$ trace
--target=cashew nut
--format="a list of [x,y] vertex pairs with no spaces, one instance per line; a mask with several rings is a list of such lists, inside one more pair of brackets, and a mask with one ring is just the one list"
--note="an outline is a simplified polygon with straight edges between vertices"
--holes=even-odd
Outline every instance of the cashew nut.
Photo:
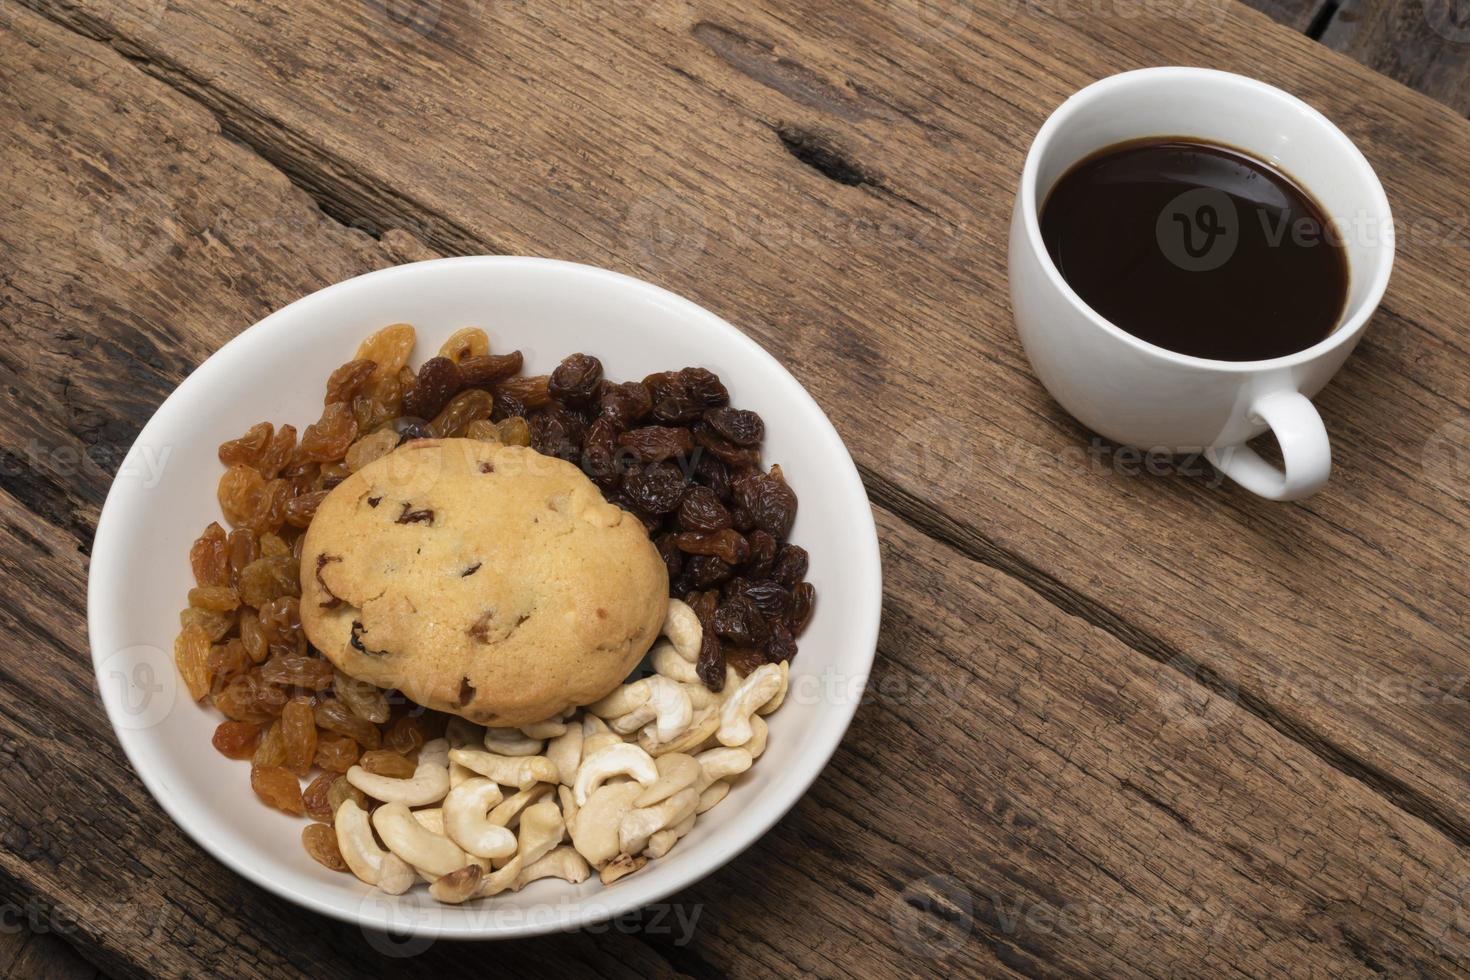
[[527,737],[540,740],[553,738],[562,734],[566,731],[567,725],[558,718],[552,718],[521,727],[520,732]]
[[605,784],[594,792],[581,807],[571,831],[573,846],[593,867],[600,868],[618,854],[618,832],[623,816],[630,810],[643,789],[638,783]]
[[546,750],[546,757],[557,767],[560,783],[570,786],[573,782],[582,757],[584,740],[583,728],[580,724],[574,723],[567,726],[565,732],[551,739]]
[[697,711],[710,705],[719,703],[722,699],[722,695],[710,691],[701,681],[693,684],[684,684],[684,690],[690,697],[692,707]]
[[654,761],[660,778],[648,786],[635,802],[637,807],[648,807],[661,802],[682,790],[695,784],[703,776],[703,770],[698,761],[691,756],[681,753],[670,753],[659,757]]
[[752,736],[741,748],[750,753],[752,759],[758,758],[765,750],[768,738],[768,725],[758,713],[751,716],[749,720],[752,728]]
[[456,787],[471,778],[480,778],[473,771],[462,765],[456,762],[451,761],[448,766],[450,787],[451,791]]
[[525,866],[532,864],[561,842],[565,831],[565,824],[560,810],[554,800],[545,799],[529,807],[522,813],[516,854]]
[[511,757],[469,749],[451,749],[448,758],[502,785],[514,786],[522,790],[529,788],[538,782],[558,783],[559,775],[556,766],[543,756],[531,756]]
[[721,709],[721,718],[717,736],[721,744],[732,747],[742,745],[752,737],[752,730],[749,719],[756,709],[769,702],[777,693],[781,684],[781,672],[776,664],[764,664],[752,671],[733,693],[727,697]]
[[452,841],[425,828],[406,805],[400,802],[390,802],[376,809],[371,818],[373,827],[390,850],[409,864],[432,875],[442,876],[465,866],[469,863],[464,852]]
[[609,720],[609,725],[613,732],[624,735],[634,733],[646,724],[654,721],[657,716],[657,708],[651,703],[644,703],[623,716],[614,717]]
[[695,784],[695,789],[701,792],[717,781],[738,775],[748,770],[753,762],[751,754],[743,748],[722,747],[708,750],[694,757],[702,769],[702,776]]
[[659,858],[667,854],[678,840],[689,833],[695,825],[696,817],[692,815],[672,827],[661,830],[653,834],[643,852],[648,858]]
[[515,880],[514,890],[518,890],[533,881],[550,877],[559,878],[574,884],[584,881],[591,874],[588,862],[571,846],[560,846],[553,849],[536,861],[525,866]]
[[606,723],[599,717],[590,713],[586,713],[583,717],[582,725],[584,738],[589,738],[597,734],[606,733],[610,730]]
[[445,829],[444,816],[442,808],[425,808],[412,811],[414,818],[422,827],[439,836],[445,836]]
[[620,686],[601,699],[586,706],[585,710],[590,714],[605,719],[620,717],[630,713],[648,702],[650,694],[649,686],[644,679]]
[[460,904],[475,896],[485,874],[485,870],[479,866],[471,864],[438,877],[430,885],[430,893],[438,901],[449,904]]
[[619,848],[623,854],[637,854],[643,851],[653,833],[675,825],[692,816],[700,800],[700,793],[692,788],[685,788],[655,806],[633,809],[624,815],[619,826]]
[[505,756],[518,757],[539,755],[545,745],[541,739],[530,737],[517,728],[486,728],[483,738],[484,748],[492,753]]
[[683,684],[665,677],[657,675],[647,679],[650,684],[650,695],[649,706],[655,710],[657,720],[651,735],[661,742],[671,741],[690,726],[693,716],[692,701]]
[[656,673],[682,683],[695,684],[700,682],[695,665],[682,657],[670,642],[660,641],[651,649],[650,662]]
[[653,759],[648,753],[636,745],[625,743],[606,748],[584,760],[578,771],[574,786],[575,799],[579,807],[585,806],[589,795],[611,776],[618,774],[630,775],[645,787],[658,780],[658,772]]
[[685,660],[691,662],[697,662],[703,634],[703,629],[696,613],[687,603],[675,598],[670,598],[665,621],[661,632]]
[[626,854],[619,854],[616,858],[602,868],[599,877],[605,886],[640,869],[647,864],[647,858],[642,856],[633,857]]
[[372,773],[356,765],[349,768],[345,776],[349,783],[372,798],[387,803],[401,803],[407,806],[421,806],[442,800],[450,788],[449,772],[445,755],[448,748],[445,739],[436,739],[421,747],[414,775],[408,778],[395,778]]
[[373,835],[368,813],[359,807],[353,799],[346,799],[338,808],[334,817],[334,825],[338,846],[345,862],[354,875],[367,884],[376,885],[388,894],[401,894],[409,888],[415,879],[414,869],[396,855],[379,847]]
[[623,744],[624,740],[622,736],[609,730],[597,733],[586,737],[583,744],[582,759],[587,759],[610,746]]
[[507,827],[512,826],[526,807],[539,800],[551,791],[552,785],[542,782],[517,793],[495,807],[490,813],[488,819],[492,823]]
[[495,781],[477,776],[451,790],[445,799],[443,809],[444,830],[447,837],[469,854],[485,858],[510,857],[516,850],[516,836],[505,826],[490,822],[487,812],[502,801],[502,793]]
[[789,689],[789,680],[790,666],[789,661],[783,660],[778,665],[781,675],[780,685],[776,693],[761,707],[756,711],[760,715],[769,715],[779,708],[784,701]]
[[574,793],[570,786],[564,784],[557,787],[558,800],[563,814],[564,821],[569,831],[576,819],[579,809],[576,803]]
[[711,785],[701,793],[698,805],[695,810],[696,814],[703,814],[721,802],[728,794],[731,788],[729,781],[721,781]]
[[715,734],[721,723],[721,715],[718,703],[713,703],[695,713],[689,728],[682,734],[668,742],[660,742],[646,729],[640,732],[637,743],[651,755],[657,756],[673,752],[687,753],[696,750]]

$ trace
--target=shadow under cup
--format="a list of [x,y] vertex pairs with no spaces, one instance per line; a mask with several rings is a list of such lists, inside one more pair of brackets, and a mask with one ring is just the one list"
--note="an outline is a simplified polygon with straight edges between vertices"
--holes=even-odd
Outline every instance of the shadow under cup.
[[[1150,451],[1193,452],[1226,446],[1249,454],[1242,444],[1269,428],[1258,404],[1267,393],[1289,391],[1310,398],[1328,382],[1354,347],[1386,287],[1393,260],[1393,225],[1388,201],[1373,169],[1349,139],[1321,114],[1289,94],[1246,77],[1206,69],[1154,67],[1099,80],[1073,95],[1043,124],[1028,155],[1013,216],[1010,250],[1010,285],[1018,333],[1039,379],[1070,415],[1111,440]],[[1096,152],[1131,140],[1176,137],[1238,149],[1282,170],[1317,200],[1343,246],[1348,268],[1347,298],[1336,328],[1321,341],[1298,352],[1258,362],[1210,360],[1169,351],[1131,335],[1089,308],[1059,273],[1042,240],[1039,214],[1051,189],[1070,168]]]

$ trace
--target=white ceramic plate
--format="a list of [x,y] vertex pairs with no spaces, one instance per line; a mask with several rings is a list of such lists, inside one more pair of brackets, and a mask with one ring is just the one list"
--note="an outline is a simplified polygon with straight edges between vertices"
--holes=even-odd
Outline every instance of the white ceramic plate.
[[[658,901],[717,869],[759,838],[798,800],[835,752],[857,705],[875,653],[882,597],[879,552],[872,515],[858,474],[838,435],[816,403],[777,361],[723,319],[656,286],[596,268],[549,260],[511,257],[467,257],[418,263],[372,273],[317,292],[260,321],[214,354],[166,400],[140,435],[116,477],[98,523],[89,579],[89,631],[102,699],[126,754],[153,795],[187,833],[236,872],[304,907],[368,927],[450,938],[507,938],[589,925]],[[787,702],[770,719],[769,748],[726,799],[665,857],[606,888],[595,877],[577,887],[554,879],[464,906],[440,906],[421,887],[394,898],[315,864],[299,845],[302,820],[268,809],[252,795],[246,764],[225,759],[208,745],[219,714],[190,701],[172,665],[172,645],[191,576],[186,556],[190,543],[219,512],[213,491],[222,471],[215,448],[262,419],[303,427],[320,415],[322,386],[331,370],[351,357],[363,336],[399,320],[418,327],[417,366],[460,326],[486,328],[494,350],[522,349],[528,373],[546,373],[572,351],[596,354],[613,380],[637,379],[655,371],[699,364],[720,374],[738,406],[758,411],[768,423],[764,460],[781,464],[801,503],[791,539],[808,549],[817,599],[814,617],[799,643]]]

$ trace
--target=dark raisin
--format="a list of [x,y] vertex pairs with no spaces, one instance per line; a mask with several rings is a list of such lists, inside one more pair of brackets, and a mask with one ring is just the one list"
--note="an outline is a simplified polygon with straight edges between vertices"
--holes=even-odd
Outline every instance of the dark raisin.
[[513,351],[506,354],[496,355],[469,356],[458,362],[463,387],[484,388],[520,372],[523,362],[523,357],[520,351]]
[[718,605],[720,596],[718,590],[711,589],[693,594],[686,600],[706,631],[713,629],[713,616]]
[[778,554],[773,571],[773,576],[777,582],[789,589],[804,579],[808,570],[809,561],[807,550],[791,543],[782,546]]
[[704,411],[703,405],[685,394],[674,394],[655,401],[651,414],[656,421],[666,424],[677,425],[687,425],[700,419]]
[[553,398],[573,404],[584,404],[592,399],[602,377],[603,367],[598,358],[582,353],[577,353],[566,357],[550,375],[550,393]]
[[599,417],[587,428],[582,449],[581,464],[587,476],[602,487],[613,487],[619,482],[623,474],[618,448],[616,444],[617,430],[613,422],[606,417]]
[[716,407],[729,403],[729,393],[717,375],[703,368],[689,367],[678,372],[678,380],[681,387],[689,396],[707,407]]
[[768,577],[778,549],[777,541],[770,533],[762,529],[757,529],[750,532],[747,536],[750,549],[750,555],[744,573],[752,578],[764,578]]
[[399,515],[394,522],[401,525],[418,524],[427,524],[432,525],[434,517],[434,511],[428,508],[414,509],[411,502],[405,502]]
[[771,624],[771,635],[766,648],[766,655],[768,662],[776,663],[793,659],[797,652],[797,645],[788,627],[783,623],[778,622]]
[[729,465],[738,468],[753,468],[759,466],[760,456],[759,449],[739,446],[720,435],[711,428],[708,423],[701,420],[692,427],[693,438],[696,444]]
[[764,436],[764,424],[759,415],[755,412],[727,407],[723,407],[705,412],[704,419],[716,433],[733,443],[742,446],[753,446],[759,444]]
[[628,475],[623,484],[623,493],[636,509],[654,515],[668,514],[678,508],[687,486],[679,469],[671,464],[658,463]]
[[699,453],[694,469],[695,480],[712,490],[721,501],[729,500],[732,492],[729,468],[720,460],[711,454]]
[[676,371],[665,371],[648,375],[643,379],[643,383],[655,403],[667,398],[684,395],[684,390]]
[[723,651],[727,664],[733,667],[742,677],[747,676],[753,671],[767,662],[767,652],[761,648],[723,644]]
[[428,420],[410,415],[396,417],[390,424],[391,428],[399,437],[399,446],[414,439],[431,438],[433,434]]
[[739,646],[764,647],[770,636],[769,628],[761,611],[753,600],[744,595],[738,595],[720,604],[716,610],[713,621],[715,631],[723,638]]
[[640,382],[630,382],[603,387],[600,402],[601,414],[609,419],[621,429],[629,428],[648,414],[652,406],[652,399],[647,387]]
[[721,691],[725,684],[725,661],[721,642],[713,630],[706,629],[703,635],[696,665],[696,672],[707,688],[715,693]]
[[521,400],[508,392],[497,387],[493,396],[492,420],[498,422],[508,418],[517,417],[525,418],[528,414],[528,408]]
[[714,490],[703,486],[694,486],[686,493],[678,510],[678,524],[681,529],[687,531],[709,532],[731,527],[732,520],[729,511],[721,502]]
[[738,507],[748,512],[754,525],[766,531],[779,539],[785,539],[791,528],[797,509],[797,499],[795,494],[777,473],[769,474],[751,473],[734,482],[733,491]]
[[546,410],[533,416],[529,421],[532,448],[545,455],[557,457],[575,463],[579,463],[583,443],[587,433],[587,427],[580,417],[566,409],[558,403],[553,402]]
[[678,549],[675,533],[665,533],[657,537],[654,543],[667,568],[670,581],[675,581],[683,571],[684,563],[684,554]]
[[691,584],[697,589],[709,589],[726,581],[732,573],[732,567],[718,557],[702,555],[693,555],[686,561],[685,572]]
[[618,438],[618,444],[628,449],[639,459],[646,462],[659,462],[688,456],[693,451],[693,439],[688,429],[662,426],[645,426],[622,433]]
[[463,378],[459,367],[454,361],[444,357],[434,357],[424,362],[419,369],[414,386],[403,397],[403,413],[423,419],[433,419],[463,386]]
[[815,591],[814,586],[807,582],[801,582],[794,587],[791,608],[787,620],[793,635],[800,635],[810,620],[815,599]]
[[689,554],[715,556],[731,566],[743,564],[749,556],[749,544],[743,535],[729,527],[723,530],[708,532],[683,532],[678,535],[677,542],[679,548]]
[[751,600],[765,618],[778,620],[783,619],[789,613],[793,599],[792,594],[778,583],[769,580],[755,581],[745,578],[738,578],[726,584],[725,591],[728,597],[739,595]]
[[549,377],[545,375],[524,377],[520,376],[506,378],[497,384],[496,390],[516,399],[530,409],[544,407],[550,400]]

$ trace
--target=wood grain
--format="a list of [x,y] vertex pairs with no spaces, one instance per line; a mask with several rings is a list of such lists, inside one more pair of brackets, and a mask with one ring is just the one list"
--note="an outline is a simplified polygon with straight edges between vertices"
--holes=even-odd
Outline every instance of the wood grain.
[[[1111,20],[1026,4],[993,16],[873,2],[787,14],[759,5],[741,11],[672,1],[614,13],[592,5],[555,13],[530,5],[440,4],[434,19],[405,26],[371,10],[324,5],[221,4],[165,11],[150,25],[128,20],[114,4],[43,7],[56,19],[125,50],[136,65],[206,105],[338,218],[375,231],[404,226],[438,250],[549,253],[648,275],[728,315],[789,364],[833,414],[879,501],[1163,663],[1196,664],[1203,684],[1233,691],[1263,720],[1462,843],[1470,843],[1466,609],[1466,480],[1457,456],[1470,390],[1459,320],[1470,262],[1464,239],[1470,192],[1454,175],[1470,148],[1470,130],[1451,113],[1232,4]],[[1207,63],[1264,76],[1320,104],[1360,143],[1386,180],[1402,227],[1400,265],[1383,311],[1342,377],[1319,398],[1340,462],[1332,488],[1300,507],[1276,508],[1204,477],[1134,479],[1138,465],[1076,427],[1035,383],[1015,342],[1004,292],[1004,231],[1023,148],[1049,109],[1080,84],[1113,70],[1162,62]],[[1397,689],[1406,682],[1434,697],[1342,693]],[[363,127],[361,119],[403,119],[403,126]]]
[[[579,975],[955,974],[1444,973],[1470,968],[1470,947],[1451,900],[1466,880],[1464,629],[1465,471],[1422,450],[1467,411],[1466,350],[1457,329],[1466,255],[1409,239],[1388,306],[1347,373],[1321,399],[1342,460],[1332,489],[1303,508],[1267,507],[1202,477],[1136,478],[1088,461],[1086,440],[1037,389],[1015,346],[1001,289],[1008,185],[1045,108],[1088,75],[1140,61],[1198,56],[1200,42],[1174,21],[1122,29],[1026,13],[990,32],[863,6],[813,9],[799,27],[776,13],[650,4],[633,24],[581,7],[553,25],[527,6],[443,6],[427,33],[386,27],[359,7],[108,5],[28,11],[7,8],[0,37],[0,243],[9,412],[0,417],[0,569],[18,587],[0,605],[0,623],[30,652],[0,670],[0,885],[71,913],[89,957],[119,977],[229,970],[248,975],[440,974],[478,969]],[[643,920],[636,928],[485,947],[440,944],[403,959],[349,927],[303,915],[230,874],[183,837],[132,776],[94,701],[84,631],[85,552],[115,456],[179,378],[246,323],[317,286],[407,257],[481,249],[557,253],[648,274],[728,315],[786,360],[824,403],[858,457],[878,505],[888,587],[873,697],[820,782],[771,836],[673,903],[698,921],[689,944]],[[1216,54],[1295,87],[1330,109],[1350,88],[1361,111],[1342,117],[1383,172],[1402,215],[1452,216],[1468,199],[1453,177],[1470,135],[1454,116],[1231,9],[1252,42]]]

